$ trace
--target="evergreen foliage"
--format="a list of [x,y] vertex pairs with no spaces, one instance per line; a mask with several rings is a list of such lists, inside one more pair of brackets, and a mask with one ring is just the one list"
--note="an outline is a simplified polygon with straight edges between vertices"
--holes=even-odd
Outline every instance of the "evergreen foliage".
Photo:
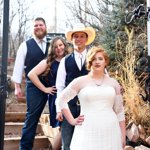
[[[127,36],[125,32],[125,27],[126,27],[130,30],[134,28],[135,36],[137,36],[143,33],[147,34],[146,33],[146,21],[145,17],[142,17],[134,19],[130,24],[126,24],[125,19],[125,18],[130,11],[132,11],[141,4],[145,4],[144,5],[142,9],[145,9],[146,12],[146,1],[144,0],[119,0],[121,1],[114,0],[112,3],[112,12],[111,10],[107,12],[106,16],[107,16],[105,25],[103,27],[103,35],[100,39],[101,42],[104,47],[108,50],[112,60],[115,59],[116,47],[116,42],[119,38],[124,44],[125,45],[121,47],[120,52],[120,53],[124,54],[126,52],[122,49],[127,43]],[[141,46],[145,47],[146,46],[141,44],[139,40],[139,46]],[[134,37],[132,38],[137,38],[135,37]]]

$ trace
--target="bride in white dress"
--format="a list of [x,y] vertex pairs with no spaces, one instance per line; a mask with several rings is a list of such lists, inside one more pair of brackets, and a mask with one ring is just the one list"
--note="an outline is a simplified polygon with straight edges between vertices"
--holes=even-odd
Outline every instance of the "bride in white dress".
[[[107,54],[102,47],[95,47],[88,51],[86,62],[87,64],[87,69],[90,71],[89,74],[78,78],[74,79],[60,95],[56,100],[57,104],[56,105],[60,107],[64,115],[70,124],[75,126],[75,129],[71,143],[70,149],[73,150],[122,150],[126,142],[125,137],[125,120],[123,102],[120,90],[120,86],[118,82],[114,79],[109,77],[110,76],[105,75],[104,71],[109,62],[109,58]],[[78,95],[81,107],[81,112],[79,117],[75,118],[74,119],[68,107],[67,102],[76,96]]]

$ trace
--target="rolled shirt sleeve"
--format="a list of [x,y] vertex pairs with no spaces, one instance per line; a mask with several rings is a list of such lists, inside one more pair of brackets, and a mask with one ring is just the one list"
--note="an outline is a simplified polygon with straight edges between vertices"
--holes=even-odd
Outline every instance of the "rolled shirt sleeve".
[[21,83],[22,79],[22,75],[24,70],[24,65],[26,56],[27,50],[26,42],[23,42],[20,46],[17,52],[17,54],[14,67],[12,78],[11,77],[12,81],[13,81],[17,83]]
[[[57,73],[56,82],[57,93],[57,97],[59,96],[65,87],[66,74],[65,63],[65,57],[63,58],[62,59],[60,62]],[[56,105],[56,110],[57,112],[61,112],[61,109],[59,108],[57,100],[59,99],[56,99],[55,103]]]

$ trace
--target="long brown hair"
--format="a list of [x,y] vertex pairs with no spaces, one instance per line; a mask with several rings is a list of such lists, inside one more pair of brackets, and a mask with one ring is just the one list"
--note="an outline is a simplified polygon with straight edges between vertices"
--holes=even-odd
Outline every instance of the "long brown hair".
[[51,65],[57,57],[55,53],[55,45],[56,41],[61,40],[65,47],[64,52],[64,56],[68,54],[68,45],[63,37],[56,37],[51,41],[50,45],[49,50],[48,49],[49,53],[47,59],[47,67],[43,74],[43,76],[47,76],[48,74],[51,70]]

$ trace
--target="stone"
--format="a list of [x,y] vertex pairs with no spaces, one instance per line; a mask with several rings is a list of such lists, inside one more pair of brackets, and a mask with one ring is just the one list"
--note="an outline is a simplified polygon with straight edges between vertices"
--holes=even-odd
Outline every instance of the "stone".
[[129,140],[136,143],[137,141],[138,143],[139,137],[139,131],[137,126],[133,123],[130,129],[129,127],[127,130],[127,136]]
[[150,148],[146,147],[147,146],[139,145],[141,146],[137,146],[136,145],[135,150],[150,150]]
[[138,125],[139,133],[140,138],[143,140],[145,139],[146,135],[146,133],[144,127],[142,125]]
[[148,145],[150,145],[150,135],[147,139],[146,137],[146,140],[145,140]]
[[133,150],[135,149],[131,146],[127,146],[129,145],[125,146],[124,150]]

